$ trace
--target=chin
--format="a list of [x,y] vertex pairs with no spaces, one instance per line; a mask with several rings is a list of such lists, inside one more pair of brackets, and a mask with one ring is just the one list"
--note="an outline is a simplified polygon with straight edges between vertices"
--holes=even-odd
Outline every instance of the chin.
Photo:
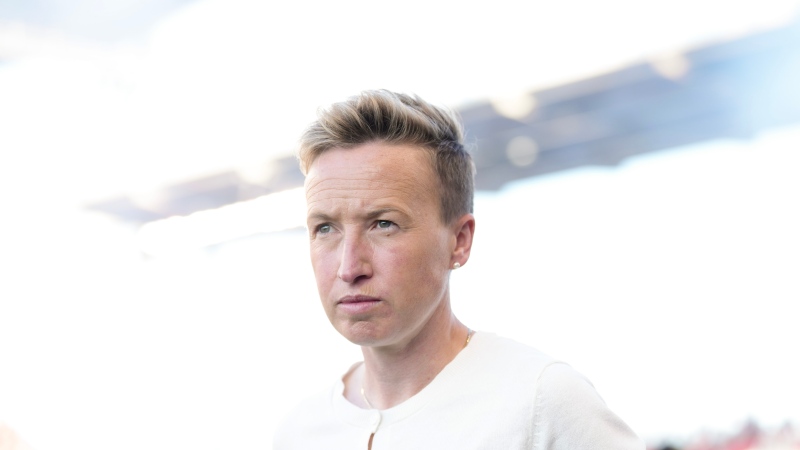
[[360,346],[367,347],[384,345],[388,340],[386,334],[375,328],[375,324],[361,322],[354,323],[345,323],[335,327],[340,334],[352,343]]

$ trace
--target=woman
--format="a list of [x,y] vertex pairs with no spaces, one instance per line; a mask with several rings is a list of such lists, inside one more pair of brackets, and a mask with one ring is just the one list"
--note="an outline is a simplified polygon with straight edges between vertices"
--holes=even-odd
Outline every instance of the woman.
[[570,367],[534,349],[490,333],[472,331],[455,317],[450,304],[449,273],[468,263],[475,229],[472,207],[474,169],[469,155],[464,149],[461,125],[451,113],[411,96],[382,91],[368,91],[321,112],[318,119],[302,137],[299,158],[306,180],[307,217],[312,263],[322,304],[334,328],[347,339],[361,347],[364,360],[352,366],[333,388],[304,402],[288,418],[275,437],[275,449],[443,449],[582,449],[586,448],[643,449],[644,445],[626,425],[606,407],[589,382]]

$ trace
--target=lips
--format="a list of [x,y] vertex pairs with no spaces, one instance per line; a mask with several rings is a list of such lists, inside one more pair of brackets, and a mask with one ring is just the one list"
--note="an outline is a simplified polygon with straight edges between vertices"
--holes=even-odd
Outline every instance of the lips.
[[377,298],[363,295],[351,295],[349,296],[345,296],[339,299],[337,303],[337,307],[345,312],[352,314],[362,314],[368,312],[379,304],[381,300]]

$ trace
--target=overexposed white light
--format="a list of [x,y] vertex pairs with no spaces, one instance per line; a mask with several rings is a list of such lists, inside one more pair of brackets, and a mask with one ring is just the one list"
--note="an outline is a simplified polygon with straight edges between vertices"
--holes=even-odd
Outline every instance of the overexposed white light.
[[537,158],[539,150],[538,144],[531,138],[526,136],[516,136],[507,143],[506,150],[506,156],[513,165],[520,167],[528,166],[534,163]]
[[239,238],[261,233],[277,232],[303,226],[305,222],[304,189],[300,187],[267,195],[251,200],[224,206],[217,209],[201,211],[186,216],[174,217],[148,223],[142,226],[138,234],[140,249],[147,255],[155,256],[184,253]]
[[490,103],[497,113],[509,118],[517,120],[523,119],[533,112],[537,105],[536,99],[531,93],[511,96],[497,97],[490,99]]
[[663,77],[676,81],[686,76],[691,69],[691,63],[683,53],[677,52],[672,52],[652,59],[650,63],[654,70]]

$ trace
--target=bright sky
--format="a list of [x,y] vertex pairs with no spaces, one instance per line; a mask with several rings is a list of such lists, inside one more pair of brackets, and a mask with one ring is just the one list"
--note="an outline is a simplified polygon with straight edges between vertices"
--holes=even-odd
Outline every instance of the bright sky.
[[[207,0],[161,23],[147,46],[106,53],[42,54],[0,67],[0,197],[5,209],[0,264],[0,416],[38,450],[270,448],[272,431],[286,408],[327,385],[361,355],[329,326],[316,298],[303,231],[284,232],[231,242],[209,251],[184,251],[168,257],[141,259],[136,230],[79,208],[84,200],[144,189],[189,175],[242,166],[287,151],[318,105],[373,86],[413,91],[448,104],[510,94],[606,69],[643,57],[786,19],[797,2],[671,2],[660,7],[638,2],[556,2],[521,12],[513,2],[452,10],[426,1],[422,17],[412,3],[375,21],[371,2],[360,5],[364,16],[322,5],[309,10],[283,3],[279,11],[258,2]],[[719,141],[634,159],[619,168],[589,168],[521,182],[476,198],[477,242],[471,262],[452,276],[454,307],[461,320],[476,329],[497,332],[538,347],[584,371],[613,409],[644,437],[685,436],[704,428],[729,429],[751,416],[772,427],[790,419],[800,424],[795,303],[800,299],[800,243],[797,205],[800,129],[784,129],[763,134],[752,141]],[[448,12],[454,15],[446,23],[433,17]],[[638,18],[610,25],[618,17]]]

